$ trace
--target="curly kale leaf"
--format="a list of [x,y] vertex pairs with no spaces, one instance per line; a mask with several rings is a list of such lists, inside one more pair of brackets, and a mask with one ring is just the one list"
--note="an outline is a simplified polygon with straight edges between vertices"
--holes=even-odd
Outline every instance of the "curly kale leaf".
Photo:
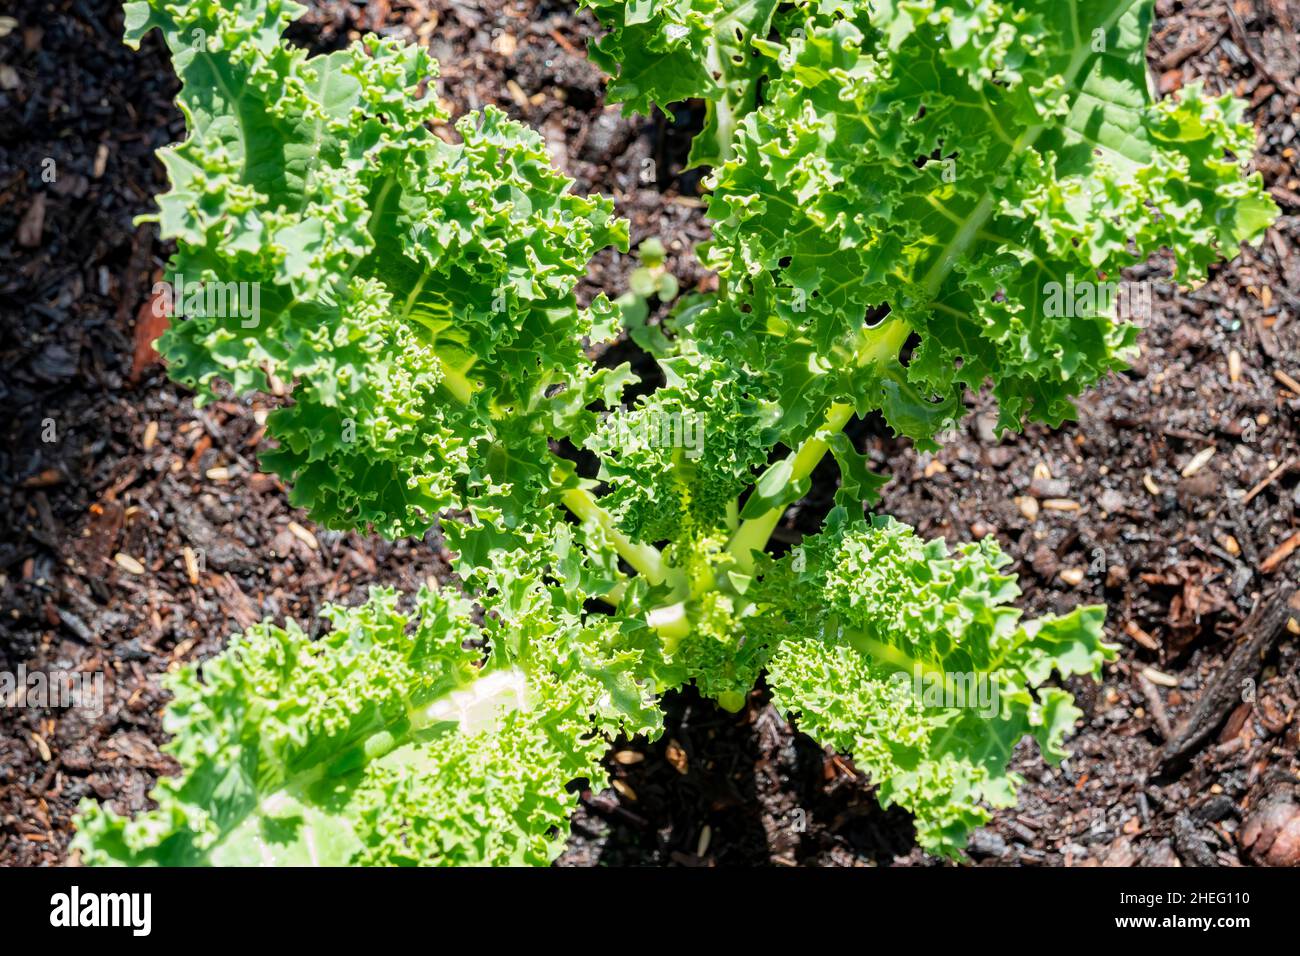
[[[1072,398],[1122,363],[1136,332],[1111,293],[1057,307],[1054,289],[1118,282],[1123,269],[1166,247],[1175,255],[1178,280],[1195,282],[1211,262],[1260,237],[1277,212],[1258,175],[1242,175],[1254,141],[1239,100],[1207,97],[1198,85],[1157,103],[1149,94],[1144,57],[1153,0],[900,2],[794,3],[737,31],[757,6],[733,0],[700,12],[693,3],[650,2],[634,25],[596,4],[611,33],[598,44],[648,68],[664,50],[708,68],[710,50],[732,49],[756,93],[738,100],[697,81],[688,94],[736,104],[725,149],[707,148],[715,163],[708,203],[715,234],[702,257],[724,280],[718,303],[694,324],[701,350],[726,354],[761,375],[800,441],[820,427],[820,413],[834,402],[851,403],[860,414],[879,409],[895,430],[926,445],[961,413],[964,391],[990,385],[1001,407],[1000,428],[1017,428],[1026,417],[1056,425],[1072,414]],[[863,360],[879,344],[866,316],[884,309],[915,338],[906,367],[899,347]],[[612,86],[633,108],[683,92],[646,83]],[[673,79],[696,75],[683,65]]]
[[[594,252],[610,243],[626,248],[626,225],[613,219],[611,201],[570,194],[571,181],[552,168],[540,137],[491,108],[456,123],[460,141],[450,146],[429,129],[447,118],[430,85],[437,71],[423,50],[373,36],[333,54],[309,57],[279,37],[302,6],[273,0],[231,6],[208,0],[179,3],[129,3],[127,38],[133,44],[155,26],[163,31],[183,85],[178,101],[188,121],[186,141],[160,151],[172,188],[159,198],[162,233],[178,245],[167,272],[178,315],[159,345],[173,376],[208,396],[218,378],[244,393],[278,380],[292,387],[293,404],[270,415],[267,432],[279,445],[263,461],[292,485],[291,501],[331,528],[373,528],[390,536],[421,533],[446,509],[468,509],[479,527],[517,544],[520,508],[544,510],[548,437],[581,437],[597,420],[585,407],[601,397],[607,372],[593,371],[581,345],[593,327],[593,313],[578,307],[573,291]],[[205,295],[187,294],[194,287],[229,290],[239,308]],[[602,322],[613,309],[602,297],[592,308]]]
[[612,76],[607,90],[611,101],[624,104],[625,112],[649,113],[653,105],[666,109],[671,103],[692,98],[705,98],[706,118],[703,130],[693,141],[689,161],[691,165],[714,165],[728,158],[736,122],[757,105],[762,71],[751,41],[766,36],[778,5],[777,0],[582,0],[582,5],[591,8],[610,32],[590,44],[591,60]]
[[752,481],[755,469],[765,464],[772,439],[770,406],[763,400],[755,378],[721,360],[681,350],[659,359],[667,384],[641,399],[634,408],[613,410],[587,441],[587,446],[601,457],[600,479],[610,486],[601,503],[617,517],[621,529],[637,542],[683,541],[713,534],[725,527],[729,508]]
[[1080,715],[1067,691],[1046,684],[1054,674],[1099,676],[1101,664],[1115,653],[1103,640],[1103,607],[1087,607],[1026,622],[1009,603],[1020,594],[1013,577],[1001,572],[1010,561],[990,538],[952,550],[940,539],[923,541],[908,527],[883,516],[868,523],[841,520],[838,512],[827,531],[807,540],[785,560],[765,562],[748,592],[754,610],[740,622],[747,642],[762,647],[775,705],[794,716],[803,732],[849,755],[877,786],[882,806],[899,805],[914,815],[918,842],[929,851],[955,856],[964,846],[970,830],[988,820],[988,808],[1014,805],[1019,777],[1007,769],[1015,744],[1031,735],[1049,762],[1064,758],[1063,739]]
[[232,638],[224,653],[166,678],[173,697],[163,725],[173,737],[164,749],[180,762],[180,775],[162,777],[151,795],[157,806],[128,819],[93,801],[83,801],[74,846],[86,863],[141,865],[546,864],[562,845],[576,797],[567,789],[574,780],[604,781],[600,760],[614,733],[655,733],[659,717],[633,651],[619,650],[614,625],[584,624],[572,614],[556,611],[546,590],[516,581],[511,598],[494,605],[487,624],[475,626],[468,602],[446,591],[422,589],[411,613],[401,611],[395,591],[376,589],[359,608],[327,607],[331,631],[314,641],[295,625],[260,624]]

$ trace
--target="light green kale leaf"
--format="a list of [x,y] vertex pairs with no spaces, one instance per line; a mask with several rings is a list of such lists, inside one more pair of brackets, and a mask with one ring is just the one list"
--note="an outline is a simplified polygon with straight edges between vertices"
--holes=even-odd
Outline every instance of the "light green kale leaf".
[[173,696],[163,726],[172,737],[164,749],[180,763],[180,775],[162,777],[150,796],[158,806],[127,819],[91,799],[82,803],[73,847],[88,864],[225,865],[415,865],[545,864],[560,850],[576,798],[569,785],[582,779],[600,787],[605,777],[599,761],[615,733],[656,733],[660,718],[634,652],[617,648],[617,631],[606,617],[586,625],[571,613],[556,610],[546,588],[516,579],[481,628],[473,623],[470,603],[448,591],[423,589],[412,612],[401,611],[395,591],[374,589],[368,602],[356,608],[328,607],[323,614],[332,629],[315,641],[295,625],[259,624],[232,638],[226,650],[211,660],[186,667],[165,679]]
[[[609,485],[601,503],[618,519],[620,528],[633,540],[645,542],[682,541],[712,535],[723,528],[739,494],[752,482],[755,469],[765,464],[772,441],[772,417],[755,377],[722,360],[680,348],[658,360],[666,383],[631,407],[612,410],[587,440],[586,446],[600,457],[599,479]],[[673,345],[689,344],[689,339],[674,338]]]
[[870,776],[883,806],[898,805],[914,815],[918,843],[929,851],[952,856],[964,848],[969,832],[989,819],[988,808],[1013,806],[1020,777],[1007,769],[1015,745],[1032,735],[1045,758],[1054,763],[1067,755],[1062,741],[1081,714],[1068,691],[1047,684],[1054,674],[1099,676],[1103,661],[1114,658],[1114,649],[1103,642],[1104,608],[1094,606],[1026,622],[1009,603],[1020,594],[1013,577],[1000,572],[1010,561],[991,538],[950,551],[942,539],[924,541],[906,526],[887,518],[853,522],[836,513],[825,533],[806,540],[793,554],[778,562],[768,560],[748,593],[754,608],[742,622],[746,642],[761,647],[775,705],[795,718],[801,731],[853,757],[856,765]]
[[[893,428],[924,445],[962,414],[963,393],[989,385],[1000,405],[999,428],[1017,428],[1026,417],[1056,425],[1073,414],[1072,399],[1110,370],[1122,367],[1146,300],[1137,289],[1138,310],[1115,287],[1125,268],[1164,248],[1173,252],[1179,281],[1198,281],[1210,263],[1261,237],[1277,212],[1258,175],[1243,175],[1254,141],[1238,99],[1208,97],[1197,84],[1159,102],[1149,92],[1145,56],[1154,0],[1097,0],[1088,3],[904,0],[786,3],[757,29],[733,29],[755,6],[731,0],[693,18],[687,3],[651,3],[635,25],[618,23],[617,4],[596,5],[611,33],[600,42],[649,68],[661,48],[705,64],[710,51],[738,44],[745,77],[761,76],[754,96],[735,101],[697,82],[689,94],[741,105],[731,112],[731,140],[718,150],[708,129],[701,137],[715,163],[708,200],[714,235],[702,258],[723,280],[717,304],[694,323],[700,349],[745,362],[781,405],[792,443],[809,438],[833,403],[849,403],[861,414],[879,410]],[[681,92],[642,85],[623,97],[634,107]],[[1064,303],[1060,289],[1104,287]],[[650,31],[656,39],[633,47],[632,31]],[[895,323],[887,335],[875,323],[883,312]]]
[[[160,151],[172,188],[159,198],[161,233],[178,245],[167,272],[178,313],[159,345],[173,376],[208,396],[219,379],[241,393],[268,389],[275,379],[292,389],[292,404],[271,414],[267,432],[279,443],[263,463],[291,483],[291,501],[331,528],[373,528],[389,536],[422,533],[444,509],[468,509],[477,529],[517,543],[519,510],[540,507],[548,493],[548,437],[583,435],[597,420],[586,406],[602,397],[607,372],[593,370],[581,347],[596,314],[603,322],[613,308],[601,297],[591,311],[579,308],[573,291],[596,250],[610,244],[626,247],[626,224],[614,220],[610,200],[572,195],[570,181],[552,168],[540,137],[491,108],[458,121],[453,146],[429,130],[447,117],[430,85],[437,71],[423,50],[372,36],[334,54],[310,57],[279,37],[286,24],[304,8],[286,0],[255,0],[232,7],[212,0],[127,3],[128,43],[161,28],[183,84],[178,100],[188,122],[186,141]],[[198,287],[230,291],[221,301],[188,292]]]

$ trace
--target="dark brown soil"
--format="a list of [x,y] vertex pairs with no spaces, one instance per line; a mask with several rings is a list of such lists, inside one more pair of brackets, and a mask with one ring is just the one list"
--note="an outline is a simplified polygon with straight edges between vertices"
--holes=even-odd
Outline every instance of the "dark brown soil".
[[[1082,403],[1077,424],[997,440],[986,399],[939,454],[922,456],[869,421],[852,434],[891,481],[880,509],[954,542],[994,532],[1016,562],[1030,611],[1104,600],[1119,658],[1100,684],[1072,683],[1086,715],[1065,765],[1051,769],[1026,745],[1015,761],[1026,782],[1018,805],[975,836],[970,855],[976,863],[1071,865],[1251,864],[1269,852],[1247,823],[1296,814],[1300,686],[1295,635],[1282,631],[1243,692],[1208,716],[1214,734],[1159,777],[1159,753],[1241,642],[1256,634],[1251,608],[1297,586],[1300,558],[1269,559],[1297,530],[1300,388],[1300,178],[1296,171],[1300,16],[1279,0],[1161,3],[1149,60],[1164,92],[1196,78],[1247,98],[1259,137],[1258,165],[1285,215],[1258,250],[1249,250],[1196,291],[1176,294],[1159,259],[1142,271],[1159,289],[1136,368],[1109,380]],[[168,760],[159,752],[162,672],[219,650],[225,635],[265,615],[311,623],[322,602],[359,600],[369,584],[413,587],[448,570],[440,540],[386,542],[320,530],[287,506],[283,487],[255,469],[260,413],[277,399],[221,402],[201,411],[154,366],[132,381],[138,313],[167,250],[151,229],[131,226],[164,183],[152,150],[182,135],[173,75],[155,37],[137,54],[122,47],[119,5],[99,0],[29,2],[0,44],[0,400],[9,410],[0,447],[0,668],[76,668],[107,673],[105,713],[0,709],[0,865],[63,863],[76,801],[90,794],[136,810]],[[870,785],[850,764],[793,731],[756,691],[746,711],[727,715],[689,691],[667,698],[668,730],[658,743],[619,742],[608,763],[619,787],[585,795],[562,864],[868,865],[930,863],[913,845],[907,814],[880,811]],[[309,47],[329,50],[370,29],[426,43],[442,64],[441,93],[460,111],[494,102],[539,130],[581,190],[614,194],[636,240],[659,235],[684,286],[707,282],[691,251],[706,234],[695,173],[681,173],[691,117],[625,120],[603,102],[602,78],[582,54],[593,21],[559,2],[324,0],[293,31]],[[780,533],[786,542],[817,526],[835,488],[829,468]],[[622,291],[631,258],[605,253],[594,263],[588,290]],[[1180,473],[1207,447],[1216,453],[1194,476]],[[192,583],[184,549],[205,558]],[[1273,477],[1246,502],[1229,497]]]

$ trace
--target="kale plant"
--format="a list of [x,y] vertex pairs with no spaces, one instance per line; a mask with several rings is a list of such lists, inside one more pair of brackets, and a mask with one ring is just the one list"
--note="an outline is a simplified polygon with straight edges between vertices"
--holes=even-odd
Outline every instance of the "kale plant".
[[[714,234],[699,254],[719,280],[717,293],[682,295],[662,322],[648,320],[643,296],[676,294],[653,247],[638,295],[581,305],[574,291],[598,250],[629,245],[609,198],[576,196],[534,133],[491,107],[447,124],[425,51],[371,36],[330,55],[310,56],[281,37],[302,8],[289,0],[137,0],[126,5],[129,43],[159,28],[172,51],[189,135],[161,152],[171,186],[158,200],[162,235],[175,242],[170,281],[251,284],[261,295],[255,321],[235,309],[187,308],[158,344],[173,377],[207,400],[222,386],[244,395],[289,382],[293,401],[270,414],[264,466],[292,486],[290,501],[326,527],[409,537],[439,524],[459,580],[406,599],[377,588],[361,607],[327,609],[324,637],[265,622],[231,638],[225,653],[169,677],[168,748],[183,768],[152,791],[157,807],[129,819],[88,800],[75,844],[88,863],[546,864],[563,845],[577,781],[603,786],[602,758],[613,736],[660,733],[659,695],[687,684],[734,711],[764,673],[775,704],[813,738],[849,755],[878,788],[880,803],[907,809],[926,851],[958,856],[971,830],[1017,798],[1011,751],[1027,735],[1055,762],[1079,713],[1061,679],[1096,674],[1110,656],[1099,606],[1024,621],[1007,558],[992,539],[951,547],[867,510],[883,482],[843,431],[852,419],[875,416],[925,450],[962,418],[970,391],[991,388],[1004,429],[1070,418],[1073,398],[1123,363],[1137,333],[1105,295],[1053,309],[1047,289],[1118,281],[1123,269],[1167,249],[1182,283],[1200,282],[1210,264],[1260,236],[1276,213],[1257,176],[1244,174],[1254,138],[1240,102],[1190,85],[1174,98],[1151,97],[1144,55],[1154,0],[634,0],[585,0],[608,30],[590,52],[630,112],[701,97],[709,111],[691,161],[708,166],[707,215]],[[839,491],[821,530],[778,558],[768,540],[827,454],[839,465]],[[589,354],[626,333],[654,358],[665,383],[627,405],[633,369],[600,367]],[[580,471],[565,447],[590,451],[599,468]]]

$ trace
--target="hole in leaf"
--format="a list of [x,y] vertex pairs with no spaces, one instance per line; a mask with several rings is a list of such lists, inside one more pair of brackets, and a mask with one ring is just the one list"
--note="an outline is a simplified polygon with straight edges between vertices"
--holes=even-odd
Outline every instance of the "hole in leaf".
[[882,304],[868,309],[864,317],[864,324],[866,328],[873,328],[879,325],[891,313],[891,307],[887,302]]

